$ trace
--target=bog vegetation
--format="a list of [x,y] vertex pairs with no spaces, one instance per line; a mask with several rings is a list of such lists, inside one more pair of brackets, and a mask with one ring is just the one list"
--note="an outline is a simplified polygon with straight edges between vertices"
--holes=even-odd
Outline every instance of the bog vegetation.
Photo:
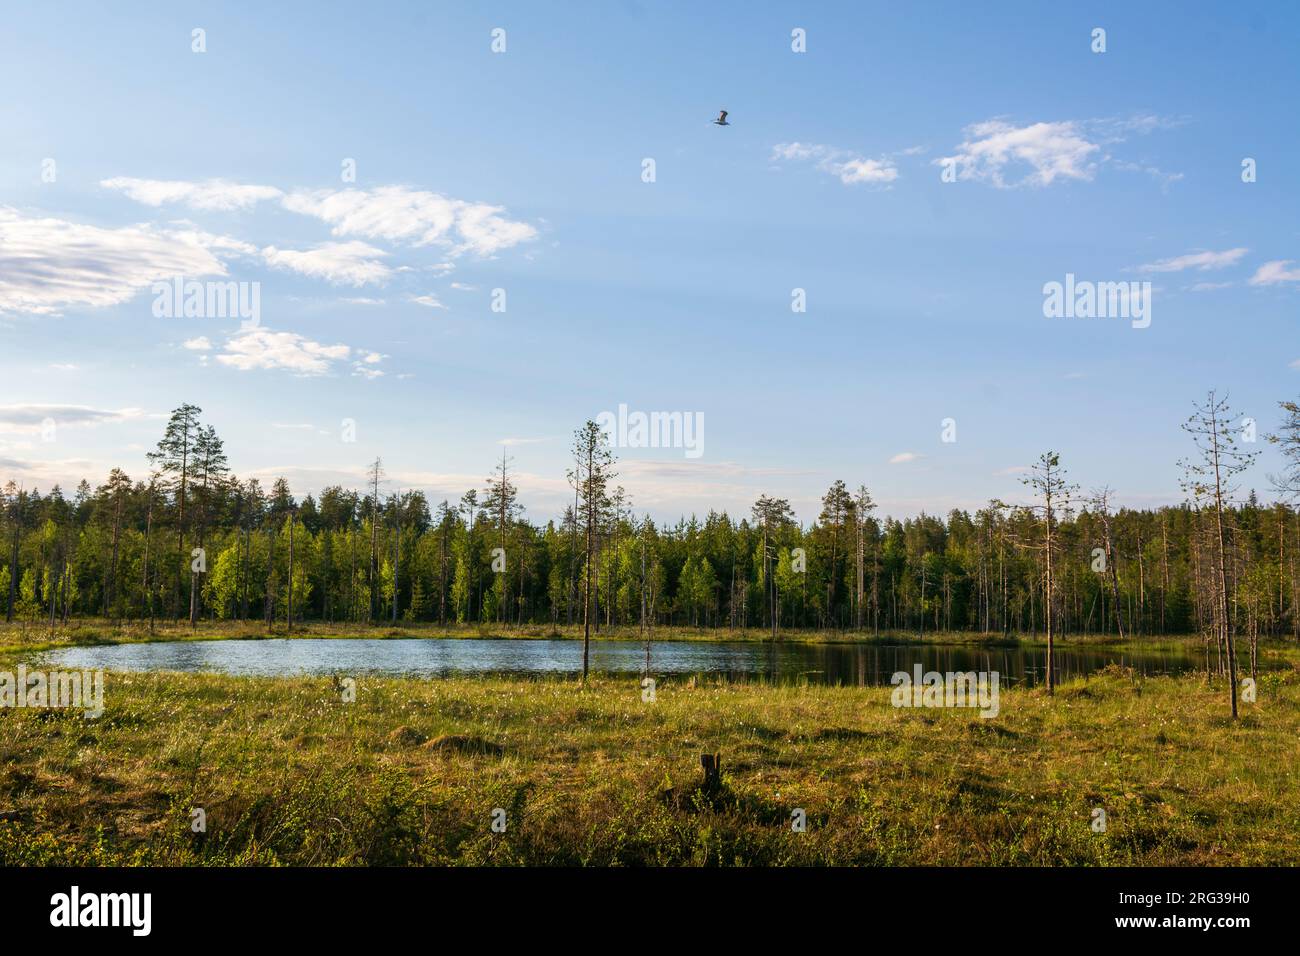
[[[572,680],[360,678],[354,703],[344,703],[328,678],[238,678],[212,674],[109,674],[107,713],[92,722],[71,711],[0,711],[0,864],[311,865],[693,865],[1289,865],[1300,851],[1293,754],[1300,727],[1300,687],[1294,667],[1264,671],[1257,697],[1234,723],[1226,711],[1221,677],[1142,678],[1116,667],[1085,680],[1063,683],[1052,700],[1044,690],[1004,689],[998,718],[986,721],[969,709],[894,709],[889,689],[661,681],[655,702],[646,703],[636,678],[593,678],[584,688]],[[716,786],[704,785],[700,753],[723,755]]]

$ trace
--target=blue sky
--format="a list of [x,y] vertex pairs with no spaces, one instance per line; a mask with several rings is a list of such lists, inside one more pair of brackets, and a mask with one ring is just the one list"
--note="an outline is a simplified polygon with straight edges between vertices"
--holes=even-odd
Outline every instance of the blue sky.
[[[1133,506],[1180,501],[1177,461],[1191,448],[1179,425],[1212,386],[1267,432],[1278,423],[1277,402],[1300,395],[1297,61],[1295,5],[1085,4],[591,4],[136,4],[115,13],[78,3],[10,9],[0,40],[0,129],[0,477],[39,486],[102,479],[113,464],[140,478],[167,411],[186,400],[202,406],[242,475],[287,476],[300,494],[330,483],[359,484],[367,461],[381,454],[395,487],[424,487],[436,500],[480,485],[508,440],[530,517],[542,521],[562,508],[571,432],[584,420],[616,407],[703,415],[703,455],[688,459],[681,449],[620,448],[622,480],[637,507],[663,519],[716,508],[745,513],[759,492],[789,497],[805,521],[832,480],[868,484],[887,513],[939,512],[1022,496],[1018,471],[1050,447],[1085,489],[1106,483]],[[1044,317],[1042,288],[1071,274],[1091,282],[1152,282],[1150,327],[1118,319]],[[156,317],[152,283],[180,273],[193,280],[259,283],[260,325],[219,317]],[[1262,457],[1244,484],[1265,491],[1278,459],[1261,440]],[[792,29],[806,30],[806,53],[791,51]],[[956,442],[941,442],[942,419],[956,420]],[[807,312],[791,311],[793,289],[805,289]],[[1095,27],[1106,29],[1106,52],[1091,52]],[[1241,181],[1244,158],[1256,160],[1256,182]],[[506,311],[492,311],[492,289],[505,289]],[[493,29],[505,30],[505,52],[491,51]],[[342,441],[343,420],[355,421],[356,442]]]

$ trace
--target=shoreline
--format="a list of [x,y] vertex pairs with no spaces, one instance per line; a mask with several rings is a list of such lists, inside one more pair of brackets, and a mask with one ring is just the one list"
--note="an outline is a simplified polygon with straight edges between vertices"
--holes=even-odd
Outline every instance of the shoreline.
[[[0,628],[0,655],[44,651],[70,647],[201,641],[253,641],[279,639],[352,640],[402,640],[583,641],[581,628],[538,625],[346,625],[311,622],[296,623],[290,633],[281,622],[269,627],[260,622],[204,623],[193,629],[186,624],[160,624],[151,632],[144,626],[129,625],[118,627],[106,622],[91,622],[50,630],[32,625],[25,640],[20,627]],[[960,631],[863,633],[850,631],[815,631],[794,630],[778,633],[777,644],[862,646],[960,646],[976,648],[1046,648],[1048,642],[1040,635],[1006,635]],[[635,627],[620,626],[593,631],[591,641],[635,643],[705,643],[772,644],[770,633],[760,630],[700,629],[681,626],[660,626],[643,635]],[[1058,648],[1089,648],[1156,653],[1205,648],[1205,637],[1195,634],[1137,637],[1102,634],[1056,636],[1053,644]],[[1284,639],[1260,639],[1259,654],[1288,656],[1288,651],[1300,652],[1300,645]],[[1248,659],[1247,639],[1238,635],[1238,659]]]

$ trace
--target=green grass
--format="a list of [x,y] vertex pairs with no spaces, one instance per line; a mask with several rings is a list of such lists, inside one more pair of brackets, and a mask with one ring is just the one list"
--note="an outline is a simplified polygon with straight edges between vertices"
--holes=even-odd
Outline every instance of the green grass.
[[[75,711],[0,710],[0,865],[45,864],[561,864],[1175,865],[1292,864],[1300,855],[1300,793],[1295,756],[1300,730],[1300,675],[1294,665],[1262,677],[1258,699],[1235,725],[1228,717],[1225,686],[1207,687],[1202,677],[1140,679],[1118,668],[1061,687],[1053,700],[1041,690],[1003,690],[999,717],[983,720],[972,710],[893,709],[888,688],[782,687],[664,681],[647,704],[635,679],[595,679],[585,690],[572,680],[359,678],[356,702],[346,704],[330,678],[261,679],[174,673],[108,674],[105,715],[88,721]],[[712,792],[700,789],[700,753],[722,754],[723,785]],[[207,833],[190,832],[193,807],[207,811]],[[808,832],[791,832],[790,812],[805,809]],[[1089,827],[1094,806],[1108,813],[1105,834]],[[507,832],[491,831],[493,809],[507,810]]]

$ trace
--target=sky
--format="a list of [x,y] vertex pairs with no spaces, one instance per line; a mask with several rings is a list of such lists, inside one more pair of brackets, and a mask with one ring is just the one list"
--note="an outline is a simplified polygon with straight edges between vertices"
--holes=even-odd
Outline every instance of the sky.
[[[1024,469],[1050,448],[1083,490],[1110,485],[1119,503],[1139,507],[1181,502],[1179,461],[1193,450],[1181,425],[1210,388],[1228,396],[1245,439],[1253,417],[1260,459],[1242,482],[1266,498],[1280,459],[1264,437],[1280,423],[1279,401],[1300,398],[1300,211],[1297,194],[1300,7],[1293,4],[778,3],[374,3],[23,5],[7,9],[0,35],[0,417],[0,478],[33,487],[101,482],[115,465],[140,480],[171,408],[200,405],[241,476],[286,477],[298,496],[334,483],[360,487],[368,462],[381,456],[392,491],[419,487],[436,502],[479,487],[504,452],[512,458],[528,519],[545,522],[563,509],[573,430],[604,412],[679,412],[701,428],[692,447],[616,447],[619,477],[637,510],[664,521],[720,509],[744,516],[760,493],[785,497],[808,523],[831,481],[868,486],[884,513],[901,516],[1025,500]],[[1131,282],[1147,318],[1047,315],[1045,286]],[[246,298],[244,315],[222,315],[205,297],[229,283]],[[167,301],[176,281],[199,283],[203,309]]]

